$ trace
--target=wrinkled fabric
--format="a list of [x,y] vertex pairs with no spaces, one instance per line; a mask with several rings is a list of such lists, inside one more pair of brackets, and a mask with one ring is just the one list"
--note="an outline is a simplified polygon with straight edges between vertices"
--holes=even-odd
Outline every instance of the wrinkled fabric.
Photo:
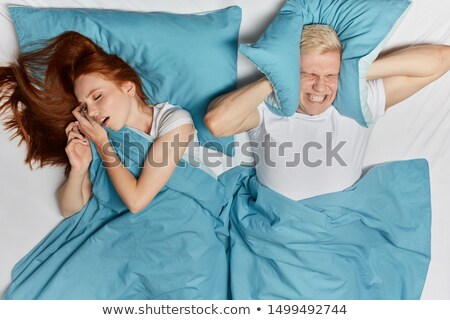
[[[93,147],[93,158],[89,173],[93,184],[93,196],[79,213],[65,220],[14,267],[12,284],[5,294],[4,299],[279,299],[419,299],[422,292],[430,259],[431,215],[428,164],[424,159],[386,163],[373,167],[354,185],[346,190],[297,201],[290,200],[258,183],[254,168],[236,167],[216,178],[182,160],[166,185],[146,208],[137,214],[130,213],[116,192],[98,155]],[[109,131],[111,142],[122,161],[137,178],[152,141],[145,135],[124,127],[120,132]]]
[[166,102],[183,107],[191,113],[201,145],[208,145],[232,157],[234,149],[229,147],[233,141],[233,137],[215,138],[206,127],[203,120],[210,101],[216,97],[232,90],[236,87],[237,73],[237,56],[238,40],[242,11],[240,7],[235,6],[199,14],[180,14],[164,12],[143,12],[102,9],[72,8],[41,8],[11,5],[8,9],[15,28],[21,51],[28,51],[40,48],[43,40],[50,39],[67,31],[76,31],[89,38],[108,53],[117,55],[125,61],[139,74],[144,90],[151,104]]
[[[181,161],[167,184],[147,207],[137,214],[130,213],[116,192],[96,151],[93,147],[93,160],[90,167],[90,175],[93,185],[93,196],[79,213],[65,220],[15,266],[13,273],[13,281],[4,298],[10,299],[228,299],[227,222],[221,215],[225,192],[221,184],[208,174]],[[127,128],[117,132],[108,130],[111,142],[122,161],[134,175],[138,176],[152,142],[148,137]]]
[[265,75],[271,83],[274,91],[265,102],[273,113],[283,116],[290,116],[296,113],[300,96],[300,51],[302,36],[302,30],[305,25],[318,24],[328,25],[336,31],[343,48],[339,76],[339,89],[333,104],[340,114],[351,118],[366,128],[374,123],[367,101],[366,75],[369,68],[400,23],[411,4],[410,0],[307,0],[287,0],[271,23],[257,41],[252,44],[240,44],[239,51],[243,54]]
[[230,257],[231,293],[233,299],[420,299],[430,260],[431,217],[429,173],[427,160],[419,159],[381,164],[372,168],[353,186],[341,192],[332,193],[298,201],[291,200],[265,187],[258,182],[253,168],[234,168],[220,177],[223,184],[235,187],[230,189],[234,196],[231,204]]

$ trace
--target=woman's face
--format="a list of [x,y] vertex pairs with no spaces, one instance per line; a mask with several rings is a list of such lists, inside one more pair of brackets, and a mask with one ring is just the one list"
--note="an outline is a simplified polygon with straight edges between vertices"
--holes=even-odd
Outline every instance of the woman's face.
[[80,104],[85,104],[89,116],[93,118],[96,122],[113,130],[120,130],[127,122],[134,99],[134,84],[128,81],[123,83],[121,86],[117,86],[114,82],[107,80],[101,75],[96,73],[82,75],[75,80],[74,87],[74,93]]

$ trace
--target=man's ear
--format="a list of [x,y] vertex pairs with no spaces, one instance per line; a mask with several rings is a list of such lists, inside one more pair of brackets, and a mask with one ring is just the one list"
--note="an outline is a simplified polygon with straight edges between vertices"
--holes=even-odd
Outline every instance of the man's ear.
[[122,84],[121,88],[123,91],[125,93],[131,96],[135,96],[136,92],[136,84],[131,81],[126,81]]

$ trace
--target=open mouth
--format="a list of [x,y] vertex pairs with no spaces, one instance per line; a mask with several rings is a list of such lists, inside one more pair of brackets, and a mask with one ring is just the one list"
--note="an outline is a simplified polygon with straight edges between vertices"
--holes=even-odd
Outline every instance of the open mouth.
[[99,122],[101,125],[105,126],[108,122],[110,118],[108,117],[102,117]]
[[327,95],[321,95],[307,94],[307,96],[308,100],[312,102],[319,103],[323,102],[327,97]]

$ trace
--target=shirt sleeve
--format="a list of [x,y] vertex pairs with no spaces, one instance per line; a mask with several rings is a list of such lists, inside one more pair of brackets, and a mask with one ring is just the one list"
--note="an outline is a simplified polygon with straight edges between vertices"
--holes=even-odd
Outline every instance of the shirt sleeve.
[[157,137],[159,137],[166,134],[172,130],[176,128],[185,124],[193,124],[192,118],[189,112],[177,106],[172,106],[169,108],[162,114],[160,116],[159,131],[158,129]]
[[249,134],[253,134],[257,132],[259,132],[258,131],[262,125],[264,118],[264,110],[262,109],[266,108],[266,105],[264,101],[260,103],[257,108],[259,115],[259,121],[258,125],[254,128],[249,130],[248,132]]
[[375,80],[371,80],[366,82],[367,94],[367,100],[370,111],[372,115],[373,121],[373,125],[381,117],[385,114],[385,108],[386,100],[384,86],[382,78]]

